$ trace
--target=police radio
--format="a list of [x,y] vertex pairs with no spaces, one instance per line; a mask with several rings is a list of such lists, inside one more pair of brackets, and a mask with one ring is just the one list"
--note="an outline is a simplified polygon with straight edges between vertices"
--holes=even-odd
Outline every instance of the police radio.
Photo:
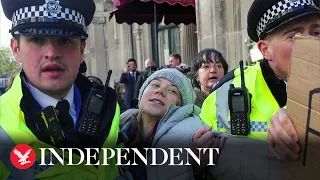
[[95,86],[92,87],[87,98],[85,102],[82,110],[80,114],[80,118],[76,128],[78,133],[88,136],[95,137],[97,137],[99,132],[99,127],[102,120],[101,111],[103,106],[104,106],[106,95],[106,93],[109,83],[112,72],[113,71],[109,69],[107,79],[105,85],[103,89],[102,88],[100,89]]
[[236,135],[248,135],[250,130],[250,124],[251,102],[251,95],[248,91],[245,85],[244,74],[243,61],[241,60],[239,64],[240,64],[241,83],[241,87],[234,87],[233,83],[232,85],[231,83],[228,93],[228,101],[230,113],[231,134]]

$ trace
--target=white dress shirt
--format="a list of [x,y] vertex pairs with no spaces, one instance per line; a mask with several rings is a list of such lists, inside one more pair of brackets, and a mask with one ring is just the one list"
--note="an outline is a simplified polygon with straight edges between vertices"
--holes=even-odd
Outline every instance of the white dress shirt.
[[[36,88],[28,82],[27,81],[27,85],[31,93],[35,99],[41,106],[43,109],[49,106],[57,107],[56,106],[59,100],[47,95]],[[77,120],[76,113],[74,102],[74,84],[68,93],[63,99],[65,99],[69,102],[70,108],[69,113],[73,119],[75,125]]]

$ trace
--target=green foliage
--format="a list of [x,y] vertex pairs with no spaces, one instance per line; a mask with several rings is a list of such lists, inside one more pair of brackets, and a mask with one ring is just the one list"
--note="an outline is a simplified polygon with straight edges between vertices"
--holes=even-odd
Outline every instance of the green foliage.
[[20,71],[21,67],[19,63],[17,62],[12,58],[9,57],[13,57],[12,54],[11,49],[9,48],[4,48],[0,47],[0,76],[4,76],[11,77],[13,76]]

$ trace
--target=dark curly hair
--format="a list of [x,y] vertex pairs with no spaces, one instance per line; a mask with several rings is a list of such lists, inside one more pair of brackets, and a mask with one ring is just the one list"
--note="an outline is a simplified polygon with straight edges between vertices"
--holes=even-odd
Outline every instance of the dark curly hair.
[[[224,73],[225,75],[228,71],[228,65],[226,61],[220,52],[212,48],[204,49],[199,52],[194,58],[191,64],[191,71],[192,83],[194,87],[200,88],[200,85],[198,81],[197,82],[198,75],[198,71],[202,66],[202,64],[207,63],[211,63],[214,61],[217,63],[222,63],[223,69],[224,69]],[[213,58],[212,60],[212,54],[214,54]]]

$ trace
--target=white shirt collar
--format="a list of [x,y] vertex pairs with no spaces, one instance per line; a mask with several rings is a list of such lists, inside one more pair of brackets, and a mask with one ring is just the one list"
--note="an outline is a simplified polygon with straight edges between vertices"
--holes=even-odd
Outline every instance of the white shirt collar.
[[[49,106],[53,106],[55,107],[59,100],[47,95],[36,88],[28,82],[27,81],[27,85],[31,93],[35,99],[41,106],[43,108],[45,108]],[[74,100],[74,84],[68,93],[64,98],[65,99],[69,102],[70,107],[72,107]]]

